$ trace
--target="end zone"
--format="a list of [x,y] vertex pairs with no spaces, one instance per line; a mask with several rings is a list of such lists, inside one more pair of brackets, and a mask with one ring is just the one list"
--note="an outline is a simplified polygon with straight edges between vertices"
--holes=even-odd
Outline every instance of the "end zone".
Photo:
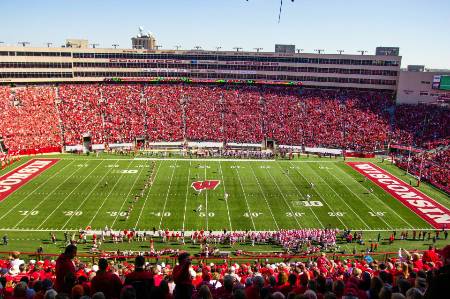
[[438,203],[433,199],[382,169],[369,162],[346,162],[346,164],[365,176],[402,203],[411,210],[436,229],[448,228],[450,224],[450,210]]
[[8,196],[12,193],[31,180],[55,164],[60,160],[58,159],[33,159],[24,164],[19,167],[0,177],[0,202],[4,200]]

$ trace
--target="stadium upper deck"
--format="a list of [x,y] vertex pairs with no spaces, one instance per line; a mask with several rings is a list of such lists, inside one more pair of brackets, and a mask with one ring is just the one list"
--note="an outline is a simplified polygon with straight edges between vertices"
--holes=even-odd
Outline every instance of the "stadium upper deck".
[[125,81],[148,81],[154,78],[184,78],[206,82],[215,82],[221,80],[250,80],[268,83],[284,83],[301,84],[305,86],[388,90],[393,91],[397,89],[401,60],[401,56],[363,55],[296,53],[214,51],[198,50],[150,50],[128,49],[76,48],[49,48],[11,47],[0,47],[0,82],[21,83],[56,82],[83,82],[106,81],[119,78]]

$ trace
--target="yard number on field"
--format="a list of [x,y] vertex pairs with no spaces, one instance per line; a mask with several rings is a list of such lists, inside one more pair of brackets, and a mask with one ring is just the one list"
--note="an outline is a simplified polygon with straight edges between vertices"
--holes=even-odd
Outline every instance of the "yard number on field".
[[245,214],[244,212],[244,217],[258,217],[264,213],[261,212],[250,212],[252,213],[247,212]]
[[344,213],[346,212],[328,212],[328,215],[332,217],[340,217],[344,216]]
[[25,210],[23,211],[19,211],[20,215],[25,216],[30,216],[28,215],[34,216],[38,214],[40,212],[36,210],[32,211]]
[[378,217],[382,216],[381,217],[385,216],[385,213],[387,212],[368,212],[370,216],[374,217]]
[[165,213],[157,212],[151,212],[149,213],[157,217],[161,217],[161,215],[164,217],[169,217],[171,216],[171,212],[163,212]]
[[80,216],[84,213],[81,211],[65,211],[62,213],[66,216]]

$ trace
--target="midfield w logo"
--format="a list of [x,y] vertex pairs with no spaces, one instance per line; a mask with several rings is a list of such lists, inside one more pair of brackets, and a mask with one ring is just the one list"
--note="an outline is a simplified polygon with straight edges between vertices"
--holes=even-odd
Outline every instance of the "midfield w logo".
[[192,183],[191,186],[193,188],[197,191],[208,190],[214,190],[220,183],[220,181],[218,180],[206,180],[204,181],[197,181]]

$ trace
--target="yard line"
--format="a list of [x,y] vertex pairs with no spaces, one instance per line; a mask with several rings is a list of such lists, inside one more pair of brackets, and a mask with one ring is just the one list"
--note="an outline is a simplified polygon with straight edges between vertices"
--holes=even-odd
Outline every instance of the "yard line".
[[[209,231],[208,216],[208,190],[205,190],[205,212],[206,226],[206,230]],[[206,171],[206,164],[204,165],[205,173],[205,181],[207,180]]]
[[367,228],[367,229],[371,229],[370,228],[364,220],[354,211],[340,195],[323,179],[313,168],[308,165],[314,173],[316,173],[319,178],[338,196],[341,200],[357,217]]
[[[13,211],[15,211],[16,206],[17,207],[24,201],[33,194],[40,188],[43,186],[50,180],[61,172],[61,171],[74,162],[75,161],[73,161],[62,168],[54,174],[51,176],[41,184],[38,186],[31,192],[21,200],[15,205],[11,208],[4,214],[0,217],[0,220],[7,216],[7,215]],[[10,173],[12,171],[11,169]]]
[[[254,232],[255,231],[256,231],[255,223],[254,222],[250,208],[248,202],[246,194],[244,189],[243,186],[239,172],[237,166],[236,169],[236,173],[237,173],[241,188],[243,192],[245,200],[249,214],[249,216],[252,222]],[[236,167],[236,163],[234,161],[234,163]]]
[[[63,230],[65,227],[73,217],[74,216],[76,211],[78,211],[89,198],[89,196],[93,193],[100,183],[113,169],[113,167],[110,168],[98,181],[94,186],[90,192],[85,196],[85,198],[80,204],[74,212],[69,218],[65,223],[62,228]],[[118,179],[112,188],[113,189],[117,183]],[[118,160],[117,162],[113,165],[117,165]]]
[[53,210],[44,220],[38,227],[39,230],[42,226],[55,212],[66,200],[87,178],[104,162],[102,161],[77,185],[59,204],[56,208],[53,209]]
[[[362,202],[372,211],[372,213],[376,214],[373,209],[369,206],[368,206],[366,202],[360,198],[361,197],[352,191],[354,190],[352,190],[337,177],[334,175],[327,169],[327,172],[339,181],[343,185],[353,194]],[[380,220],[386,224],[390,229],[393,229],[392,226],[387,223],[382,217],[378,216],[377,216]]]
[[[379,201],[396,215],[405,223],[411,228],[412,228],[412,225],[408,222],[402,217],[393,209],[377,196],[377,195],[373,193],[369,193],[369,195],[375,196]],[[341,168],[336,166],[338,169],[346,175],[350,177],[351,179],[355,181],[365,189],[367,189],[359,183],[356,179],[341,169]]]
[[[122,173],[119,178],[113,186],[108,194],[105,198],[102,203],[97,210],[95,214],[92,218],[88,224],[88,226],[91,226],[92,223],[95,218],[104,205],[106,201],[109,197],[113,191],[115,187],[123,177],[125,173]],[[131,160],[127,167],[128,168],[130,167],[133,162],[133,160]],[[135,182],[139,176],[139,173],[136,177]],[[126,195],[125,199],[125,201],[127,197]]]
[[273,214],[272,209],[271,209],[264,192],[260,184],[259,180],[256,175],[254,171],[253,167],[250,166],[252,173],[256,180],[259,188],[263,196],[272,217],[274,221],[275,225],[278,231],[279,229],[279,227],[277,222]]
[[[295,217],[295,213],[287,201],[284,195],[284,194],[279,186],[268,169],[266,167],[266,170],[269,175],[277,188],[283,199],[285,203],[288,207],[294,219],[299,227],[299,228],[303,228],[302,227],[298,221],[297,217]],[[323,224],[321,222],[317,217],[315,213],[312,210],[310,206],[311,211],[316,218],[320,225],[324,228]],[[294,186],[297,190],[298,194],[299,192],[302,197],[303,195],[298,190],[294,183]],[[293,185],[292,181],[291,182]],[[280,167],[281,169],[281,166]]]
[[134,181],[133,184],[129,190],[128,194],[125,196],[124,201],[123,201],[121,206],[115,218],[114,219],[113,223],[111,224],[110,228],[114,228],[113,227],[117,220],[122,210],[125,203],[126,203],[127,199],[129,196],[135,185],[142,173],[144,169],[145,168],[141,168],[140,172]]
[[134,227],[137,228],[144,209],[145,209],[146,203],[150,195],[150,191],[151,191],[156,181],[157,175],[158,172],[162,164],[162,162],[161,162],[159,163],[158,164],[158,168],[156,170],[152,185],[150,187],[147,194],[143,205],[139,214],[138,218]]
[[[30,212],[30,213],[20,220],[13,228],[15,228],[21,223],[30,215],[31,215],[31,212],[35,211],[39,206],[43,204],[46,200],[48,198],[61,186],[68,180],[78,171],[82,168],[80,167],[68,177],[61,183],[56,187],[49,193],[40,201],[34,207]],[[67,166],[71,164],[70,162]]]
[[183,218],[183,222],[182,229],[184,232],[185,226],[186,213],[187,207],[187,202],[189,191],[189,187],[190,177],[191,167],[192,161],[189,161],[189,165],[188,172],[186,188],[185,199],[184,211]]
[[[221,163],[219,160],[219,167],[222,179],[223,188],[224,190],[224,196],[226,192],[225,182],[222,170]],[[228,200],[225,200],[226,205],[227,209],[228,218],[230,227],[230,231],[232,231],[232,227],[230,215],[228,203]]]
[[170,190],[173,179],[174,174],[176,169],[177,164],[177,160],[174,165],[171,177],[167,191],[164,204],[163,210],[162,212],[160,221],[158,229],[159,231],[161,228],[161,226],[165,211]]

